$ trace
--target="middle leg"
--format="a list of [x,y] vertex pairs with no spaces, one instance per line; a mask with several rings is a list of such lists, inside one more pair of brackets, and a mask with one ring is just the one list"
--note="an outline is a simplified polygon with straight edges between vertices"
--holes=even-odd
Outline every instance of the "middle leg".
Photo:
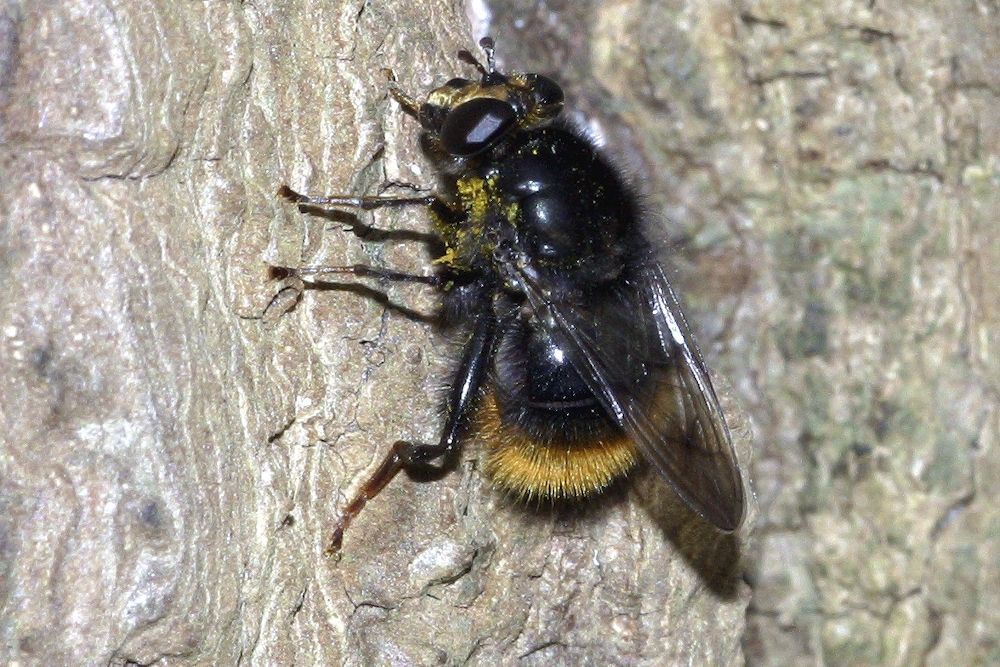
[[324,274],[345,274],[360,277],[368,277],[395,282],[403,282],[439,286],[443,284],[443,278],[436,274],[427,275],[413,274],[367,265],[357,264],[344,266],[310,266],[293,269],[288,269],[291,273],[301,276],[305,275],[320,276]]

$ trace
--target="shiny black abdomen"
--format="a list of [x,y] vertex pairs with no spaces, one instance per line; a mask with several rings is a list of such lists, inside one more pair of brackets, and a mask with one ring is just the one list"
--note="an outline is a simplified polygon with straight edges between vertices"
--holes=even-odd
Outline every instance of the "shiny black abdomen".
[[591,441],[596,437],[618,431],[616,427],[561,351],[532,320],[519,319],[510,323],[502,333],[494,358],[494,390],[502,422],[529,434],[535,442],[567,444]]

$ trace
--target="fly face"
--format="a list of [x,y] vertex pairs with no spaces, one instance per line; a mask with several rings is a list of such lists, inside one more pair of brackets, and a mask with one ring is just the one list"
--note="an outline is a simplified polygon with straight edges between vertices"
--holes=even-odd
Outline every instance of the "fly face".
[[516,73],[502,74],[496,70],[492,40],[485,38],[481,43],[487,57],[487,63],[485,67],[466,50],[459,53],[461,59],[477,68],[482,78],[477,81],[456,77],[429,93],[425,102],[420,105],[416,114],[433,145],[454,158],[468,158],[484,152],[514,130],[538,127],[553,119],[560,113],[563,103],[563,92],[557,84],[547,77],[532,73]]

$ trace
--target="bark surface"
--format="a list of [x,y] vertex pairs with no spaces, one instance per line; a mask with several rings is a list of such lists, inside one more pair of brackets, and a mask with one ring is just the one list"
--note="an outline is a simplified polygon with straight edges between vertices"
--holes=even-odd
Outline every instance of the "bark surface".
[[[836,664],[997,663],[997,430],[997,324],[998,32],[997,6],[810,2],[448,2],[444,0],[262,3],[0,0],[0,663],[459,664],[787,664],[808,659]],[[269,277],[268,265],[371,263],[422,272],[431,255],[407,238],[381,243],[343,231],[354,217],[304,215],[273,197],[281,182],[310,192],[406,193],[433,186],[434,175],[418,148],[416,124],[387,98],[381,67],[390,67],[413,95],[466,70],[453,55],[487,30],[496,37],[504,65],[554,75],[580,115],[636,175],[676,252],[673,264],[708,361],[729,384],[726,402],[762,507],[752,539],[716,537],[654,478],[641,476],[615,495],[572,511],[523,508],[497,494],[478,472],[479,451],[472,439],[455,471],[429,484],[402,475],[356,520],[338,560],[322,556],[338,508],[398,437],[434,441],[441,425],[440,400],[459,346],[398,307],[430,313],[437,302],[425,289],[381,286],[305,292]],[[420,211],[384,211],[357,219],[384,229],[427,229]]]
[[747,551],[747,580],[753,589],[743,650],[750,664],[913,665],[995,664],[1000,661],[1000,571],[997,440],[1000,375],[996,349],[1000,295],[1000,99],[1000,19],[996,3],[772,1],[768,2],[526,1],[497,4],[492,29],[500,43],[518,50],[518,63],[571,74],[577,105],[600,122],[609,144],[630,157],[657,211],[667,211],[666,233],[676,241],[677,279],[698,322],[711,365],[728,381],[752,432],[752,473],[761,513]]
[[[444,2],[149,3],[41,0],[0,4],[0,82],[3,138],[0,360],[0,663],[94,664],[168,661],[187,664],[512,664],[659,662],[729,663],[738,660],[748,588],[739,581],[738,540],[715,536],[654,480],[637,480],[636,489],[572,511],[523,508],[494,492],[477,471],[478,449],[471,442],[456,470],[436,483],[420,483],[401,475],[348,531],[341,559],[322,556],[338,507],[398,437],[434,440],[441,425],[440,400],[457,348],[425,324],[399,314],[397,303],[430,312],[435,297],[412,287],[390,288],[385,299],[364,288],[306,292],[268,278],[268,265],[371,262],[422,272],[430,255],[418,242],[362,240],[343,230],[349,216],[305,216],[273,196],[281,183],[315,192],[401,192],[434,185],[434,175],[418,149],[416,124],[387,99],[382,67],[392,67],[406,89],[418,93],[465,69],[455,50],[474,46],[464,5]],[[389,228],[427,228],[419,210],[362,214],[361,222]]]

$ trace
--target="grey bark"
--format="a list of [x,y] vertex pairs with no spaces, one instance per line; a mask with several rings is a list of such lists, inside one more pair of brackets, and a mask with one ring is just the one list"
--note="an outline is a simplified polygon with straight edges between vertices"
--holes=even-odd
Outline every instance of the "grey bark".
[[658,209],[671,213],[667,231],[678,241],[678,279],[695,311],[716,369],[729,380],[753,432],[752,469],[761,512],[748,552],[747,579],[753,589],[743,650],[751,664],[951,665],[1000,664],[1000,574],[997,443],[1000,378],[996,349],[1000,276],[1000,113],[1000,22],[996,2],[649,2],[535,2],[504,3],[493,22],[499,43],[517,45],[521,63],[572,72],[592,118],[604,119],[610,142],[632,156]]
[[[389,66],[414,93],[461,70],[454,51],[473,46],[464,6],[447,2],[153,3],[42,0],[1,5],[0,52],[3,154],[0,343],[0,663],[84,663],[434,664],[736,662],[748,592],[738,577],[739,540],[714,536],[655,480],[637,480],[634,489],[573,512],[534,510],[503,499],[477,473],[478,448],[470,444],[456,472],[433,484],[401,477],[367,509],[347,536],[340,560],[321,555],[339,505],[396,438],[434,439],[440,426],[439,399],[455,350],[425,324],[398,315],[394,302],[432,310],[434,297],[411,288],[390,288],[388,302],[352,291],[296,292],[269,278],[267,266],[368,261],[417,270],[427,265],[427,252],[412,244],[363,242],[341,230],[341,217],[304,216],[273,197],[282,182],[313,191],[373,192],[385,184],[432,186],[433,174],[418,151],[416,125],[387,100],[381,67]],[[422,228],[427,222],[417,211],[361,216],[378,226]]]
[[[398,479],[358,518],[337,561],[321,555],[339,505],[397,437],[432,440],[441,424],[438,404],[456,349],[425,324],[400,315],[392,303],[432,310],[435,299],[417,288],[391,287],[388,303],[350,291],[296,292],[268,278],[267,264],[371,262],[419,270],[429,258],[418,244],[364,242],[341,230],[343,219],[301,215],[272,196],[280,182],[314,191],[370,192],[433,185],[433,174],[417,147],[417,128],[386,97],[380,67],[393,67],[403,87],[416,94],[462,70],[453,52],[472,47],[469,17],[480,3],[434,2],[157,3],[0,1],[0,427],[0,662],[51,663],[163,662],[377,664],[720,664],[748,659],[756,664],[982,664],[998,662],[997,364],[998,30],[996,5],[985,3],[681,2],[493,2],[491,29],[506,65],[556,74],[576,107],[633,170],[677,249],[673,264],[709,362],[729,386],[726,401],[761,504],[752,540],[715,538],[653,478],[636,478],[626,491],[572,513],[537,511],[504,500],[480,477],[474,440],[455,472],[435,482]],[[425,229],[420,212],[396,211],[361,217],[381,227]]]

